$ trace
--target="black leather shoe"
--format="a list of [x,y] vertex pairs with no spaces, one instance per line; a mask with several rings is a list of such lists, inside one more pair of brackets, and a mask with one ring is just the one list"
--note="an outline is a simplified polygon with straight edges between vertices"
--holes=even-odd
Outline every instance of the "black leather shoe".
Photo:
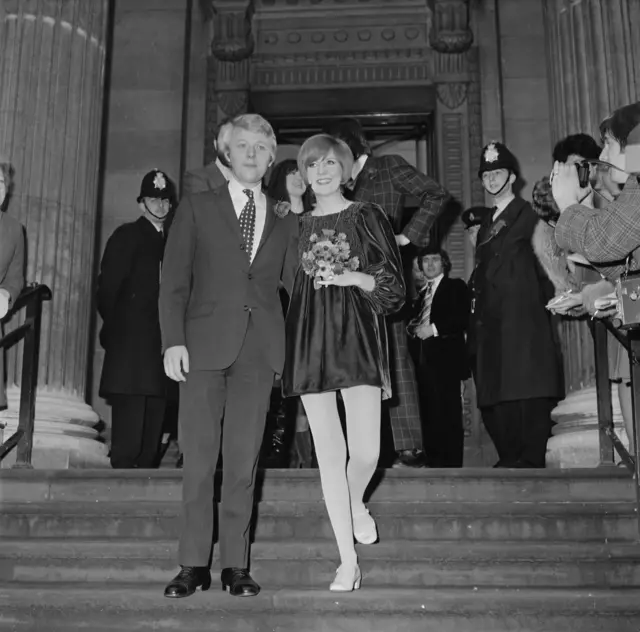
[[396,453],[396,459],[392,466],[394,468],[422,468],[426,467],[424,452],[418,449],[411,450],[401,450]]
[[183,566],[181,570],[167,586],[164,592],[164,597],[175,598],[182,598],[190,596],[195,593],[196,589],[200,586],[203,591],[209,590],[211,583],[211,576],[208,567],[199,567]]
[[221,575],[222,589],[227,590],[231,595],[240,597],[255,596],[260,592],[260,587],[252,578],[249,573],[248,569],[244,569],[232,567],[223,569]]

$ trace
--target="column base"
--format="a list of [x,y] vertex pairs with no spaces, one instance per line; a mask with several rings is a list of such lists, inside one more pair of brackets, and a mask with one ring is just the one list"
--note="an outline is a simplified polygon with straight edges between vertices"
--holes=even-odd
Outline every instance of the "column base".
[[[551,415],[556,424],[553,429],[552,436],[547,443],[546,468],[591,468],[600,466],[599,447],[599,431],[597,411],[597,396],[595,386],[569,394],[553,411]],[[622,415],[616,390],[612,390],[613,418],[616,432],[623,444],[628,448],[628,442],[624,427]]]
[[[41,469],[96,468],[109,468],[108,449],[95,426],[100,422],[99,417],[91,407],[75,395],[59,391],[42,390],[37,393],[32,464],[34,468]],[[7,391],[8,409],[0,412],[0,424],[5,424],[4,435],[5,439],[12,435],[18,427],[19,398],[20,392],[18,387],[10,387]],[[17,450],[15,449],[0,463],[2,468],[12,467],[15,462]]]

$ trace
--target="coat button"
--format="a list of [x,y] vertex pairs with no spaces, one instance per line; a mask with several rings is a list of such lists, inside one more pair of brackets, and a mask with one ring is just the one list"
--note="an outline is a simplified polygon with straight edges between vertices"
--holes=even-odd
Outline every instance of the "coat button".
[[248,279],[251,280],[253,279],[253,276],[250,272],[248,275]]
[[243,251],[245,250],[245,245],[243,244],[240,245],[240,250],[244,250]]
[[244,305],[244,311],[249,311],[250,309],[248,305]]

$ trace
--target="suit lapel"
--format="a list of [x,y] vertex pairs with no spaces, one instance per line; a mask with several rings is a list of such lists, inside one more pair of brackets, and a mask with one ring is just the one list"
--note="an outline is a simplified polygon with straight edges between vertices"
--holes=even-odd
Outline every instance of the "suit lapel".
[[213,191],[218,197],[219,207],[219,211],[231,230],[238,239],[242,241],[242,235],[238,218],[230,196],[228,186],[223,186]]
[[266,197],[266,213],[265,222],[260,242],[253,261],[256,260],[261,250],[273,229],[276,221],[276,216],[273,207],[273,201],[268,197]]
[[[526,201],[521,198],[516,197],[489,227],[487,238],[494,232],[495,233],[491,239],[493,242],[492,247],[496,250],[500,250],[510,231],[517,221],[519,216],[526,205]],[[505,262],[506,258],[501,256],[499,257],[492,257],[489,265],[488,274],[494,274]]]

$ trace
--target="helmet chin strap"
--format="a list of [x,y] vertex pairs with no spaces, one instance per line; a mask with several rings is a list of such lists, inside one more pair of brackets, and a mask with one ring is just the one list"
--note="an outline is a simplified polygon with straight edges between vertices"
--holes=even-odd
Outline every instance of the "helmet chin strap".
[[166,214],[163,216],[159,216],[152,212],[149,208],[146,202],[146,200],[142,200],[145,208],[147,212],[155,218],[160,221],[165,221],[167,216]]
[[496,192],[495,193],[491,193],[486,187],[484,187],[487,192],[494,197],[495,197],[501,194],[502,192],[510,182],[511,171],[509,171],[509,174],[505,182],[501,188]]

